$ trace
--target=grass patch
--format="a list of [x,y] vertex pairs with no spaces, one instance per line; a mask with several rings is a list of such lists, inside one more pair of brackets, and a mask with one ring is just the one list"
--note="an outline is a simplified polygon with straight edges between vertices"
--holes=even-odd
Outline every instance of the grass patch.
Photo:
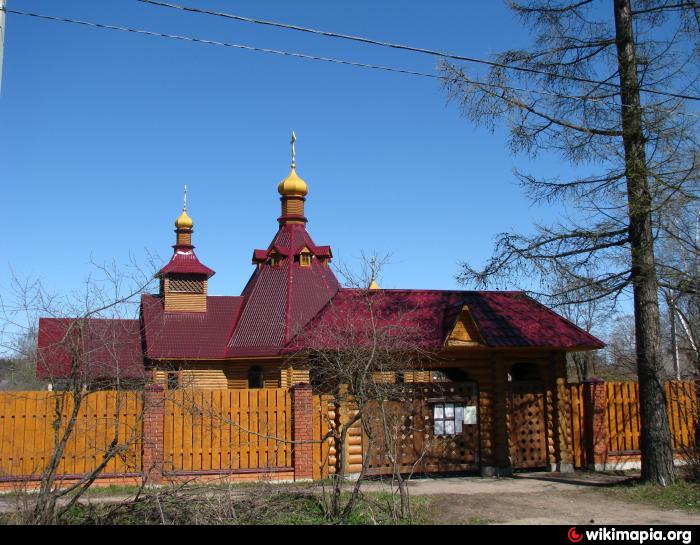
[[86,495],[91,496],[133,496],[139,491],[140,487],[135,485],[118,485],[113,484],[106,486],[92,486],[86,491]]
[[692,483],[679,478],[674,484],[664,487],[655,484],[639,482],[614,486],[604,489],[606,493],[618,499],[631,502],[651,504],[661,508],[670,509],[681,509],[694,512],[700,512],[700,484]]
[[[207,493],[201,489],[179,491],[175,494],[151,491],[137,501],[124,502],[119,504],[87,503],[75,506],[62,521],[66,524],[82,525],[118,524],[122,525],[163,524],[272,525],[322,525],[335,523],[326,516],[323,502],[318,489],[280,486],[249,487],[232,489],[233,494],[220,490],[209,488]],[[391,495],[383,492],[367,492],[361,496],[349,518],[348,525],[365,525],[430,524],[430,499],[423,497],[411,498],[413,518],[398,520],[391,516]]]

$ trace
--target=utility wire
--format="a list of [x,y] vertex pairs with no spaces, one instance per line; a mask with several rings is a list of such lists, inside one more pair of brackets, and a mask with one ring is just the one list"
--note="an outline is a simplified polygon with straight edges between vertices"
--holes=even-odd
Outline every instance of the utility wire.
[[[389,48],[425,54],[438,57],[524,72],[580,82],[617,88],[616,84],[573,76],[561,75],[531,68],[510,65],[487,60],[475,57],[460,55],[429,49],[394,43],[357,36],[332,32],[273,21],[259,19],[228,13],[170,3],[157,0],[135,0],[142,3],[189,12],[215,16],[250,23],[275,27],[329,37],[354,41]],[[700,101],[700,97],[650,89],[640,87],[639,91],[670,97],[688,100]]]
[[[0,11],[17,15],[102,29],[112,30],[183,41],[206,44],[285,56],[378,70],[445,81],[447,77],[412,70],[380,65],[368,64],[359,62],[274,49],[257,47],[243,44],[238,44],[188,36],[172,34],[81,20],[14,10],[0,7]],[[592,102],[608,103],[613,106],[630,106],[611,103],[598,98],[586,96],[572,96],[547,91],[499,85],[474,80],[469,83],[479,86],[536,94],[552,96],[559,98]],[[640,106],[640,108],[672,114],[694,117],[700,117],[700,114],[664,109],[653,106]]]
[[122,31],[131,33],[206,44],[246,50],[260,52],[327,62],[399,73],[437,79],[445,79],[441,76],[399,68],[357,62],[345,60],[286,51],[225,42],[182,35],[171,34],[87,21],[20,11],[5,8],[0,10],[17,15],[32,17],[41,19],[74,24],[103,29]]

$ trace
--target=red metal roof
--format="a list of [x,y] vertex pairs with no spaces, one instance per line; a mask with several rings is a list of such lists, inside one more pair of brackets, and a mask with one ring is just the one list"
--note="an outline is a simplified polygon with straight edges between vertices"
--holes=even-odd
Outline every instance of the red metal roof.
[[340,348],[346,343],[360,343],[371,340],[372,332],[368,330],[371,316],[374,320],[373,331],[409,331],[416,345],[422,348],[438,349],[443,346],[461,311],[462,307],[466,304],[486,345],[490,347],[529,347],[567,349],[602,348],[604,343],[521,292],[392,290],[370,290],[341,289],[321,312],[284,351],[291,352],[305,347],[318,348],[326,344],[332,348]]
[[78,371],[82,379],[112,378],[119,377],[127,379],[142,378],[144,374],[144,361],[141,344],[141,330],[139,320],[117,319],[95,319],[40,318],[39,322],[37,372],[39,378],[59,378],[69,376],[71,371],[71,353],[78,347]]
[[171,259],[157,274],[158,277],[167,274],[197,274],[206,275],[208,279],[215,274],[215,271],[207,267],[200,262],[195,254],[193,246],[183,245],[176,245],[174,248],[174,253]]
[[564,349],[589,348],[602,348],[606,345],[600,340],[522,292],[471,292],[464,299],[486,344],[493,347],[544,347]]
[[[283,224],[268,247],[268,254],[272,249],[285,257],[280,264],[274,266],[267,262],[262,262],[252,275],[243,292],[244,304],[242,312],[228,345],[228,355],[232,357],[270,355],[277,354],[321,309],[336,294],[338,283],[330,267],[321,263],[317,257],[329,257],[330,247],[317,247],[302,224]],[[303,266],[294,258],[306,246],[314,256],[309,267]],[[256,251],[254,257],[262,258],[260,251]]]
[[241,309],[243,298],[230,296],[207,296],[207,312],[165,312],[161,297],[145,294],[141,300],[142,317],[145,341],[146,356],[151,359],[173,359],[180,360],[221,359],[226,356],[228,341]]
[[[424,349],[438,349],[443,346],[463,308],[466,304],[487,347],[498,348],[532,347],[565,350],[603,348],[601,341],[521,292],[393,290],[374,290],[336,289],[331,297],[325,267],[312,261],[312,268],[301,267],[292,261],[291,266],[263,267],[253,275],[242,297],[212,296],[207,297],[207,312],[164,312],[160,296],[146,295],[141,298],[142,321],[97,319],[82,320],[83,373],[92,378],[118,375],[128,378],[143,376],[144,346],[146,358],[172,360],[206,360],[291,353],[306,348],[357,346],[371,340],[369,302],[377,330],[390,337],[395,332],[395,343],[410,342]],[[78,320],[42,318],[39,325],[39,355],[38,376],[45,378],[67,376],[70,370],[70,357],[65,340],[70,325]]]
[[[427,349],[440,349],[443,345],[466,304],[487,348],[532,347],[565,350],[600,348],[605,345],[599,340],[521,292],[400,290],[366,290],[341,289],[327,261],[333,255],[329,246],[316,246],[302,223],[282,224],[267,250],[255,250],[252,258],[257,266],[240,297],[208,296],[206,312],[165,312],[160,296],[144,295],[141,301],[141,320],[88,320],[84,322],[82,336],[89,376],[143,375],[145,358],[163,360],[204,360],[277,355],[311,347],[340,347],[346,343],[366,342],[369,338],[367,327],[371,316],[383,332]],[[64,376],[70,371],[70,356],[62,342],[74,319],[40,319],[39,346],[43,364],[38,370],[39,377]],[[173,258],[158,274],[182,273],[212,276],[215,272],[199,262],[191,245],[176,245]],[[303,266],[296,257],[305,246],[312,252],[311,266]],[[285,257],[273,267],[270,258],[273,251]],[[370,316],[368,301],[373,306]]]

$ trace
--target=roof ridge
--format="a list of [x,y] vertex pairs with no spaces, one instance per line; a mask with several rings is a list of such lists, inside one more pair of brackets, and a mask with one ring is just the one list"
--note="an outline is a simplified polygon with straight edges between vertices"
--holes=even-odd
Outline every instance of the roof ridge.
[[[516,294],[523,294],[527,295],[527,292],[523,290],[458,290],[436,289],[423,289],[401,288],[380,288],[371,291],[376,292],[392,292],[429,293],[442,293],[465,294],[507,294],[511,295]],[[340,290],[349,291],[364,291],[364,288],[339,287]]]

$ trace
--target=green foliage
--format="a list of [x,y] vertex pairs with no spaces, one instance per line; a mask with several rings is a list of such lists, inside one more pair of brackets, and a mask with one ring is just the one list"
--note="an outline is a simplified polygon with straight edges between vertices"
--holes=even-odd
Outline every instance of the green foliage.
[[695,512],[700,512],[700,484],[694,483],[678,478],[673,484],[665,487],[648,482],[644,483],[639,482],[611,487],[605,490],[609,494],[620,500],[637,503],[649,503],[661,508],[668,508],[682,509]]

